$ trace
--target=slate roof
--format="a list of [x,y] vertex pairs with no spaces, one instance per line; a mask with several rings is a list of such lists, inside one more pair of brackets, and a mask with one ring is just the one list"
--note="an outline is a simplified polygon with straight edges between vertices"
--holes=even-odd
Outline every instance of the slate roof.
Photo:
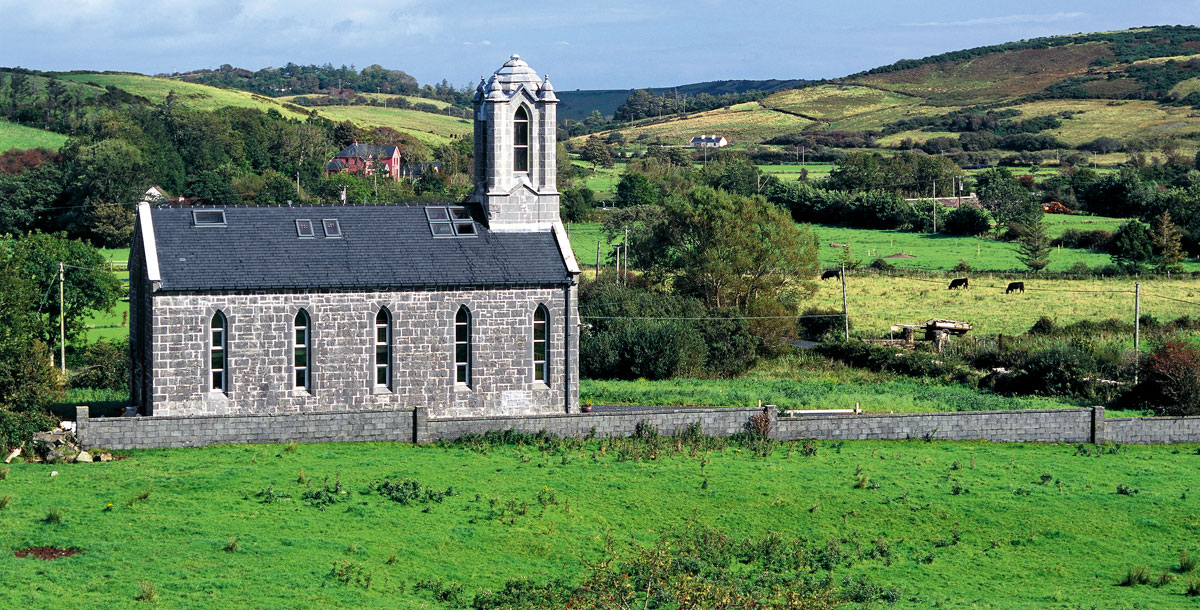
[[364,159],[370,157],[377,159],[391,158],[396,151],[397,147],[389,145],[379,145],[361,144],[355,143],[348,146],[334,156],[334,159],[345,158],[360,158]]
[[[539,285],[567,285],[571,278],[552,231],[495,234],[476,222],[477,237],[433,238],[423,205],[390,205],[230,207],[220,208],[225,212],[226,226],[194,226],[192,212],[201,208],[150,208],[161,276],[159,291],[255,290],[260,289],[365,289]],[[343,238],[325,238],[322,220],[338,219]],[[316,238],[298,238],[296,223],[300,219],[312,220]]]

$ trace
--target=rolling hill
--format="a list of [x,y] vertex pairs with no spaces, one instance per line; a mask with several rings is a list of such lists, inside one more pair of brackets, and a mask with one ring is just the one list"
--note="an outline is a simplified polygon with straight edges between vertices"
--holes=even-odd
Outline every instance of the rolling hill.
[[1200,143],[1200,27],[1166,26],[1121,31],[1042,38],[952,52],[916,60],[905,60],[842,78],[810,83],[771,94],[757,102],[662,120],[647,120],[616,128],[631,140],[644,134],[669,145],[683,145],[691,135],[719,132],[740,147],[757,144],[785,134],[803,132],[812,134],[837,130],[874,132],[881,146],[893,146],[908,137],[918,143],[937,136],[957,137],[962,130],[950,128],[955,114],[994,113],[1009,124],[1050,117],[1046,128],[1026,131],[1054,136],[1072,147],[1105,135],[1122,141],[1137,138],[1153,142],[1171,139],[1189,147]]
[[[427,144],[443,145],[453,138],[470,133],[471,129],[469,122],[463,119],[415,110],[374,106],[336,106],[302,107],[292,103],[292,98],[274,98],[238,89],[222,88],[175,79],[126,73],[107,73],[73,72],[60,75],[61,79],[94,86],[103,91],[103,87],[111,86],[155,104],[161,103],[173,90],[183,104],[199,110],[214,110],[225,107],[246,107],[264,111],[275,110],[290,118],[305,118],[313,109],[321,116],[334,121],[350,121],[361,126],[388,127],[414,136]],[[445,107],[445,102],[412,97],[410,101]],[[381,94],[363,94],[369,97],[386,97]]]
[[[606,116],[611,116],[630,94],[633,89],[610,89],[608,90],[590,90],[556,91],[560,101],[558,108],[558,117],[560,121],[565,119],[582,120],[596,110]],[[704,93],[715,96],[725,94],[752,91],[774,91],[791,88],[803,83],[803,80],[727,80],[688,84],[672,87],[645,88],[656,96],[671,95],[695,96]]]

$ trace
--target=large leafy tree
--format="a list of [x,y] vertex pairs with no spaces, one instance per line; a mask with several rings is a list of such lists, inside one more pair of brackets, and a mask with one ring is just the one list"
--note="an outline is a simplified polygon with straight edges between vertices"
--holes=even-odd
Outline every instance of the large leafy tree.
[[1137,220],[1131,220],[1121,225],[1114,234],[1110,247],[1111,257],[1114,263],[1127,273],[1138,273],[1145,270],[1146,265],[1152,260],[1153,235],[1149,227]]
[[0,247],[0,450],[27,442],[33,432],[48,428],[53,421],[45,408],[61,394],[61,378],[55,371],[45,344],[34,339],[38,319],[29,306],[37,300],[36,290],[26,273],[24,261],[20,251],[11,247]]
[[591,136],[586,140],[583,148],[580,154],[580,158],[585,161],[592,163],[594,170],[597,166],[608,168],[613,167],[614,163],[611,150],[599,137]]
[[997,233],[1004,231],[1010,223],[1018,221],[1028,216],[1037,205],[1031,198],[1028,190],[1005,168],[988,170],[978,175],[976,189],[981,206],[990,212],[995,220]]
[[31,336],[54,349],[59,347],[59,323],[60,303],[58,295],[59,262],[65,265],[63,291],[65,332],[68,343],[75,343],[81,340],[84,330],[84,321],[94,312],[111,310],[122,293],[120,281],[104,267],[104,259],[97,249],[80,240],[69,239],[63,234],[50,234],[35,232],[14,240],[11,244],[11,252],[17,262],[21,276],[31,282],[34,294],[26,307],[30,312],[29,328]]

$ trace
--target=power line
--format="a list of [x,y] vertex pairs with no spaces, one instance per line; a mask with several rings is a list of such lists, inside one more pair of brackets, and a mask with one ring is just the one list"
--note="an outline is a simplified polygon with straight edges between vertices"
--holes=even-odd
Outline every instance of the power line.
[[580,319],[595,319],[616,320],[620,319],[637,320],[665,320],[688,321],[715,321],[748,320],[792,319],[813,318],[842,318],[844,314],[839,313],[835,314],[812,314],[781,316],[746,316],[724,317],[674,317],[634,316],[597,316],[581,315]]

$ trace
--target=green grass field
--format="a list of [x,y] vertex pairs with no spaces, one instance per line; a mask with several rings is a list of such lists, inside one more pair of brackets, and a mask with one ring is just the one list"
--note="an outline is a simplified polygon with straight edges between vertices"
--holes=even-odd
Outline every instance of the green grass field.
[[84,83],[91,83],[101,86],[113,86],[156,103],[162,103],[171,91],[175,91],[181,103],[196,110],[212,111],[225,107],[246,107],[265,111],[273,109],[287,116],[303,118],[308,112],[290,110],[281,102],[272,98],[240,90],[226,89],[171,79],[124,73],[71,73],[59,75],[61,79]]
[[[886,257],[903,253],[913,258],[891,258],[886,260],[900,269],[948,270],[965,260],[975,271],[1023,271],[1026,267],[1017,259],[1016,243],[976,237],[958,237],[941,234],[928,234],[889,230],[858,229],[821,225],[813,225],[820,243],[819,258],[823,266],[833,266],[839,259],[843,248],[831,247],[831,243],[851,246],[852,256],[866,264],[879,257]],[[1065,271],[1073,265],[1082,262],[1093,268],[1106,266],[1112,263],[1109,254],[1083,249],[1055,248],[1050,255],[1049,271]],[[1073,223],[1050,224],[1047,232],[1056,236]],[[1200,271],[1200,261],[1190,259],[1183,264],[1186,271]],[[1098,223],[1092,228],[1109,228],[1102,223]]]
[[[1134,279],[1045,280],[1025,279],[1026,293],[1004,294],[1008,279],[970,273],[970,290],[947,290],[949,279],[904,277],[858,276],[850,272],[847,281],[848,308],[854,329],[868,336],[886,335],[892,324],[916,324],[931,318],[942,318],[971,322],[974,326],[973,335],[988,336],[1025,333],[1043,315],[1063,325],[1086,319],[1103,320],[1115,318],[1133,323],[1134,315]],[[1164,321],[1185,315],[1200,316],[1200,279],[1142,278],[1141,313]],[[842,298],[840,283],[834,280],[818,282],[817,293],[804,305],[841,310]]]
[[440,145],[449,143],[452,136],[465,136],[470,134],[472,129],[471,122],[464,119],[413,110],[370,106],[324,106],[316,109],[320,115],[334,121],[344,121],[348,120],[360,125],[389,127],[414,136],[427,144]]
[[[536,583],[558,576],[577,583],[610,539],[624,555],[694,521],[740,539],[776,532],[841,558],[831,562],[833,580],[861,576],[898,592],[897,608],[1192,608],[1183,591],[1193,574],[1174,574],[1180,552],[1199,553],[1196,532],[1200,498],[1191,488],[1200,459],[1193,446],[1127,446],[1108,454],[1084,458],[1070,445],[921,442],[816,443],[816,456],[804,457],[797,442],[779,446],[765,459],[735,445],[690,456],[665,452],[656,460],[625,461],[614,444],[593,440],[579,447],[540,451],[535,446],[491,446],[487,450],[383,443],[237,446],[132,452],[119,462],[52,466],[14,463],[0,482],[0,497],[9,497],[0,517],[8,551],[0,556],[0,599],[5,607],[68,608],[126,607],[211,608],[384,607],[406,609],[468,608],[475,594],[521,577]],[[432,488],[457,491],[441,503],[403,505],[370,492],[369,484],[384,479],[410,478]],[[325,481],[339,477],[347,492],[324,511],[305,504],[300,495]],[[1130,568],[1141,565],[1172,579],[1163,586],[1116,586]],[[82,553],[51,561],[15,557],[13,550],[42,545],[79,549]],[[451,590],[461,585],[458,603],[437,598],[430,589]],[[442,587],[417,587],[418,583],[438,579]],[[60,523],[46,521],[56,508]],[[268,488],[276,501],[263,502]]]
[[10,150],[38,148],[44,148],[57,151],[67,140],[67,136],[50,131],[29,127],[0,120],[0,153]]
[[[580,397],[596,404],[743,407],[772,404],[784,409],[851,409],[857,406],[867,413],[905,413],[1018,409],[1052,409],[1088,406],[1054,398],[1001,396],[972,389],[966,386],[855,368],[798,350],[795,354],[761,362],[752,370],[735,379],[675,379],[658,381],[642,380],[581,380]],[[1139,411],[1123,415],[1142,415]]]

